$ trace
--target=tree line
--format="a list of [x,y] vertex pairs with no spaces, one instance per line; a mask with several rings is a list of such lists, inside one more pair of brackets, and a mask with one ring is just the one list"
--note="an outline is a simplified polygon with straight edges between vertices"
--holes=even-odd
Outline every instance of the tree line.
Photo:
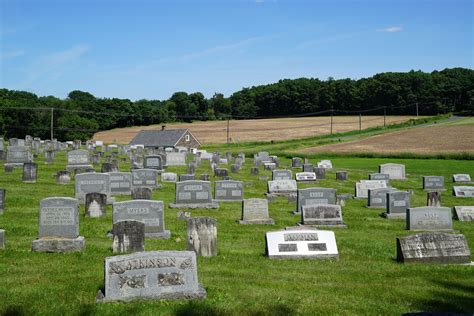
[[40,97],[30,92],[0,89],[0,134],[8,138],[29,135],[46,139],[50,137],[51,108],[54,108],[53,118],[54,136],[61,140],[88,139],[97,131],[130,126],[157,124],[182,121],[257,118],[281,116],[303,116],[336,109],[334,115],[361,112],[378,109],[367,113],[373,115],[386,113],[392,115],[415,115],[413,104],[419,103],[419,115],[430,115],[451,112],[474,114],[474,70],[463,68],[452,68],[428,73],[420,71],[413,71],[402,73],[387,72],[356,80],[350,79],[335,80],[331,78],[324,80],[312,78],[284,79],[272,84],[244,88],[227,97],[220,93],[215,93],[211,98],[207,98],[201,93],[176,92],[167,100],[143,100],[133,101],[128,99],[108,98],[97,98],[90,93],[76,90],[69,93],[67,98],[61,99],[51,96]]

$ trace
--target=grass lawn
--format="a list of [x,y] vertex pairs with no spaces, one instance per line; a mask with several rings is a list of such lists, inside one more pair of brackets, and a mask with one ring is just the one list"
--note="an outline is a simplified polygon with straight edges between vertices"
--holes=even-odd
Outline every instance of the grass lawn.
[[[221,203],[218,210],[191,210],[192,216],[212,216],[218,220],[218,257],[198,259],[198,278],[209,294],[206,300],[193,302],[171,301],[95,304],[95,297],[98,290],[104,286],[104,257],[112,256],[111,239],[105,235],[112,225],[111,205],[105,218],[85,218],[83,205],[81,209],[80,232],[86,239],[86,247],[83,253],[67,254],[31,253],[31,243],[37,236],[39,203],[41,199],[54,196],[74,197],[74,185],[57,185],[53,176],[57,171],[66,168],[66,153],[59,153],[54,165],[45,165],[42,157],[35,159],[39,166],[39,181],[35,184],[22,184],[20,168],[9,174],[0,169],[0,187],[6,189],[6,211],[0,218],[0,228],[6,229],[6,249],[0,252],[0,314],[85,315],[189,315],[193,314],[208,315],[355,315],[379,314],[394,315],[412,311],[474,311],[474,266],[450,265],[401,264],[395,261],[397,236],[409,235],[404,220],[388,220],[381,217],[382,210],[364,208],[366,201],[351,199],[343,209],[343,218],[348,229],[334,229],[340,256],[338,260],[271,260],[265,257],[265,232],[295,225],[300,219],[291,213],[296,206],[282,197],[269,204],[270,215],[276,222],[275,226],[240,225],[235,222],[241,217],[241,204],[236,202]],[[474,177],[474,161],[463,160],[356,158],[332,157],[334,170],[327,172],[326,179],[314,184],[298,184],[299,188],[316,186],[337,188],[337,193],[353,193],[356,180],[368,178],[368,173],[377,172],[379,164],[390,162],[405,164],[408,180],[390,182],[397,189],[415,189],[411,206],[423,206],[426,202],[426,194],[421,188],[422,175],[441,175],[445,177],[447,191],[442,193],[442,206],[474,205],[474,198],[454,198],[451,193],[452,185],[451,175],[455,173],[469,173]],[[146,250],[186,250],[186,237],[185,222],[177,220],[175,209],[168,209],[167,205],[174,200],[174,184],[165,183],[163,189],[154,191],[152,198],[165,201],[165,227],[173,232],[170,240],[146,240]],[[252,160],[248,157],[243,169],[231,177],[245,182],[245,198],[263,197],[267,183],[250,174]],[[466,236],[471,250],[474,250],[474,222],[454,222],[454,228]],[[335,170],[349,170],[349,180],[344,182],[335,181]],[[196,174],[209,173],[208,163],[203,160]],[[167,170],[186,174],[185,167],[174,167]],[[281,165],[290,166],[290,160],[281,158]],[[271,177],[270,172],[261,170],[260,175]],[[128,165],[122,164],[119,169],[127,171]],[[130,197],[117,197],[118,202]]]

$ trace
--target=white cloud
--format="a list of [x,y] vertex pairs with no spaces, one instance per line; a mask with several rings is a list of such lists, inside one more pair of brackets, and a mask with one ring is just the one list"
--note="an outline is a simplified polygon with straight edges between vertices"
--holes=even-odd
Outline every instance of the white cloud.
[[0,55],[2,60],[9,59],[10,59],[22,56],[22,55],[26,54],[26,51],[22,49],[18,50],[12,51],[9,51],[4,53]]
[[53,66],[64,64],[73,61],[77,59],[91,48],[87,45],[82,45],[77,45],[70,48],[66,50],[56,52],[48,55],[44,57],[44,60],[48,65]]
[[387,28],[381,29],[376,30],[379,32],[383,32],[394,33],[403,31],[403,28],[398,26],[392,26]]

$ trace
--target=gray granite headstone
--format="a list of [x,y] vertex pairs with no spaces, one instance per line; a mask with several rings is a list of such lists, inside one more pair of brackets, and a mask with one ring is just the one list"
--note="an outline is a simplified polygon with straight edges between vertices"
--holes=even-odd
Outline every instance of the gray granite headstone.
[[1,229],[0,230],[0,249],[5,249],[5,230]]
[[474,206],[454,206],[456,216],[459,221],[474,221]]
[[134,169],[131,171],[132,177],[132,187],[146,187],[155,188],[159,187],[157,180],[158,175],[158,171],[154,169]]
[[144,251],[145,239],[145,225],[143,222],[135,220],[126,220],[122,221],[118,221],[114,223],[112,231],[113,235],[113,241],[112,248],[114,253],[130,253]]
[[151,251],[147,252],[139,252],[127,255],[108,257],[105,258],[105,293],[99,293],[97,297],[97,302],[142,300],[146,299],[150,300],[177,299],[202,299],[206,297],[206,292],[204,288],[198,284],[196,255],[194,251]]
[[2,188],[0,188],[0,214],[3,214],[5,209],[5,204],[6,190]]
[[45,158],[45,162],[46,164],[50,164],[54,163],[54,160],[55,156],[53,151],[45,151],[44,154]]
[[113,199],[111,198],[110,183],[110,175],[103,173],[83,173],[75,176],[75,196],[81,203],[85,203],[85,195],[88,193],[94,193],[94,192],[106,194],[108,203],[112,203]]
[[38,171],[36,163],[29,162],[23,164],[23,182],[28,183],[36,183],[37,179],[37,171]]
[[368,192],[368,203],[367,207],[372,208],[381,208],[385,209],[387,205],[386,201],[387,199],[387,193],[393,191],[394,191],[394,189],[388,188],[381,188],[377,189],[369,189]]
[[469,174],[454,174],[453,177],[453,182],[471,182],[471,178]]
[[348,178],[348,172],[346,171],[337,171],[336,174],[336,180],[343,181],[347,180]]
[[404,263],[444,263],[448,264],[457,263],[471,263],[471,254],[465,236],[461,234],[452,234],[437,232],[431,232],[429,233],[424,233],[403,237],[399,237],[396,239],[397,249],[397,261]]
[[240,169],[240,165],[238,164],[232,164],[231,167],[231,172],[234,173],[238,173],[238,172]]
[[63,171],[58,171],[56,174],[56,183],[59,184],[65,185],[70,183],[71,179],[71,176],[69,171],[61,170]]
[[179,181],[182,181],[195,180],[195,175],[193,174],[180,174],[179,177]]
[[6,165],[21,166],[24,164],[22,163],[31,162],[32,160],[32,155],[29,149],[29,147],[21,146],[9,146],[8,149],[7,156]]
[[316,179],[318,180],[325,179],[325,174],[326,170],[325,168],[315,167],[314,166],[313,170],[316,175]]
[[275,180],[273,181],[268,181],[268,192],[269,194],[280,195],[285,195],[293,193],[296,193],[297,189],[297,184],[295,180]]
[[293,176],[292,175],[292,171],[290,170],[273,170],[272,173],[272,180],[292,180]]
[[452,216],[451,209],[447,207],[417,207],[413,208],[408,208],[406,218],[407,230],[413,230],[436,231],[444,231],[442,230],[451,231],[452,229]]
[[106,162],[102,164],[101,168],[101,172],[103,173],[107,173],[118,172],[118,168],[111,163],[108,163]]
[[264,165],[264,170],[268,170],[271,171],[276,169],[277,167],[276,163],[270,162],[266,162],[262,165]]
[[145,187],[135,187],[137,188],[132,188],[131,192],[131,196],[132,200],[151,200],[152,198],[152,192],[151,188]]
[[387,201],[386,213],[385,216],[390,219],[391,218],[405,218],[407,209],[410,208],[410,193],[405,191],[392,191],[387,193],[386,199]]
[[77,149],[79,150],[75,150],[68,152],[67,159],[67,163],[66,170],[70,171],[71,170],[79,168],[92,168],[92,167],[89,160],[89,153],[87,150],[83,150]]
[[254,175],[258,175],[259,173],[259,168],[257,167],[251,167],[251,174]]
[[296,181],[301,182],[306,182],[315,181],[316,179],[316,174],[313,172],[299,172],[295,174]]
[[125,220],[137,220],[145,223],[145,236],[148,238],[165,239],[169,239],[171,235],[170,230],[165,230],[164,215],[164,206],[162,201],[146,200],[130,200],[132,201],[117,202],[113,204],[113,214],[112,219],[113,223]]
[[165,172],[161,173],[161,181],[164,182],[169,182],[174,183],[178,181],[178,177],[176,173],[170,172]]
[[371,173],[373,174],[369,174],[369,180],[382,180],[386,181],[387,185],[389,185],[389,183],[390,179],[389,174],[377,173]]
[[165,161],[166,159],[164,155],[151,155],[149,156],[145,156],[143,161],[143,165],[145,169],[149,169],[162,170],[164,169]]
[[244,199],[242,202],[242,217],[239,223],[242,224],[266,224],[273,225],[275,221],[269,217],[268,204],[268,200],[266,199],[250,198],[252,199]]
[[166,154],[166,166],[185,166],[186,164],[186,153],[173,152],[169,152],[167,153]]
[[214,197],[216,201],[242,201],[243,197],[243,182],[239,181],[229,180],[222,181],[215,181],[215,192]]
[[383,164],[379,166],[379,173],[388,174],[390,179],[399,180],[404,180],[406,179],[405,174],[405,165],[401,164],[389,163],[385,164]]
[[313,172],[314,168],[315,167],[311,164],[303,164],[302,168],[303,170],[303,172]]
[[457,197],[474,197],[474,186],[454,186],[453,189],[454,195]]
[[187,227],[187,250],[195,252],[197,256],[210,257],[217,255],[217,222],[214,218],[208,217],[194,217],[186,221]]
[[169,208],[218,208],[218,204],[212,200],[211,189],[211,183],[207,181],[192,180],[190,181],[176,182],[175,197],[175,203],[170,203]]
[[387,183],[383,180],[361,180],[358,182],[356,182],[355,187],[355,197],[358,198],[368,198],[368,190],[371,189],[383,188],[387,188]]
[[220,177],[224,177],[228,176],[228,169],[224,168],[215,168],[214,173],[215,176]]
[[307,188],[303,189],[297,189],[297,208],[295,214],[299,214],[302,210],[302,207],[305,206],[321,204],[336,204],[336,189],[330,188]]
[[110,177],[110,186],[111,194],[112,196],[123,195],[130,195],[131,193],[131,173],[129,172],[111,172],[109,173]]
[[99,193],[87,193],[85,197],[85,216],[87,217],[91,217],[95,218],[99,217],[103,217],[106,215],[107,197],[105,194]]
[[302,206],[301,219],[301,225],[310,225],[333,226],[346,227],[343,223],[342,216],[342,209],[340,205],[328,204],[319,204],[315,205],[308,205]]
[[298,157],[294,157],[293,159],[292,157],[292,168],[301,168],[302,166],[302,159]]
[[423,176],[423,189],[426,190],[444,190],[444,177],[442,176]]
[[187,173],[190,174],[194,175],[196,170],[197,166],[195,162],[191,162],[188,164]]

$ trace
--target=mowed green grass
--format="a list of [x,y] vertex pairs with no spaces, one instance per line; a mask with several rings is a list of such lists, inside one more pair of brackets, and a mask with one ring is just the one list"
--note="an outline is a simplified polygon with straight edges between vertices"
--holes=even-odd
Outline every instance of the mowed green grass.
[[[39,181],[35,184],[22,184],[20,168],[9,174],[0,169],[0,188],[7,188],[6,211],[0,218],[0,228],[6,229],[6,249],[0,252],[0,314],[85,315],[307,315],[325,314],[336,315],[396,315],[412,311],[474,311],[474,267],[459,265],[400,264],[395,261],[397,236],[409,235],[403,220],[388,220],[381,217],[382,210],[364,208],[366,201],[351,199],[343,209],[343,217],[348,229],[334,229],[339,251],[339,260],[270,260],[265,255],[265,232],[295,225],[300,219],[291,213],[296,205],[281,197],[269,204],[270,215],[276,222],[275,226],[240,225],[235,222],[241,217],[241,203],[221,203],[218,210],[191,210],[192,216],[212,216],[218,220],[218,257],[198,259],[198,281],[207,289],[208,299],[201,301],[140,301],[129,303],[95,304],[95,297],[98,290],[104,287],[104,257],[112,256],[111,239],[105,235],[112,225],[112,210],[109,205],[106,218],[85,218],[83,205],[81,209],[80,232],[86,239],[86,247],[83,253],[66,254],[31,253],[31,243],[37,236],[39,203],[41,199],[54,196],[74,197],[74,185],[56,185],[53,175],[66,166],[65,153],[60,153],[54,165],[45,165],[42,156],[36,159],[39,166]],[[337,193],[353,193],[355,181],[368,178],[368,173],[377,172],[379,164],[390,162],[405,163],[408,181],[392,181],[392,185],[399,189],[415,189],[412,206],[426,205],[426,194],[421,188],[421,175],[445,175],[447,191],[442,194],[442,206],[474,205],[474,198],[453,198],[451,176],[455,173],[469,173],[474,177],[474,161],[402,159],[333,158],[334,170],[327,172],[326,179],[314,184],[298,184],[299,188],[315,186],[337,188]],[[174,199],[174,184],[165,183],[163,189],[154,191],[152,198],[165,201],[165,227],[173,232],[171,240],[146,240],[146,250],[186,250],[185,221],[177,221],[177,210],[166,207]],[[243,169],[231,177],[245,182],[245,198],[263,197],[267,182],[249,174],[252,161],[248,157]],[[454,222],[454,228],[465,235],[472,251],[474,249],[474,222]],[[335,181],[335,170],[349,170],[349,180],[344,182]],[[210,173],[208,162],[203,161],[196,174]],[[167,170],[186,174],[185,167],[174,167]],[[283,167],[291,165],[289,159],[280,159]],[[271,176],[271,172],[260,169],[260,176]],[[121,164],[121,170],[127,171],[129,164]],[[118,197],[117,200],[126,200],[130,197]]]

